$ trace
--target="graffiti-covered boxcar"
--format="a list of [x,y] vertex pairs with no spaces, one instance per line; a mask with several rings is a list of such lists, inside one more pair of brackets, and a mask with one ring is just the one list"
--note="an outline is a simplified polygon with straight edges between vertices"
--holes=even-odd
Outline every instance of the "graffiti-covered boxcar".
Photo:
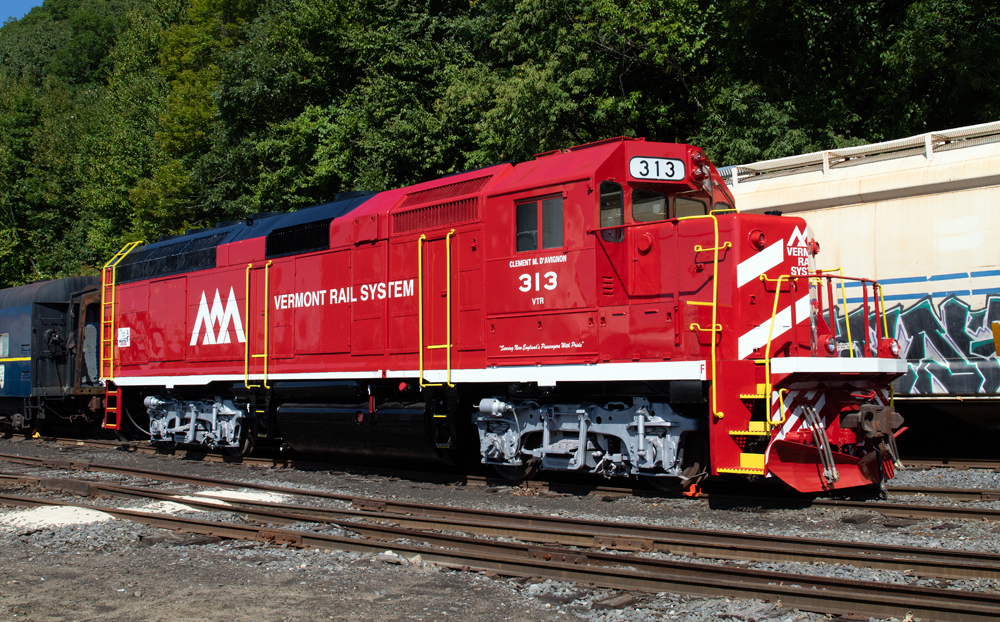
[[[927,406],[989,427],[1000,428],[1000,371],[990,325],[1000,320],[1000,176],[1000,121],[911,137],[894,141],[730,167],[723,171],[742,211],[758,213],[776,211],[803,217],[815,229],[824,232],[822,252],[817,259],[817,267],[873,276],[883,285],[890,333],[897,340],[908,363],[908,373],[893,384],[897,398],[912,405]],[[864,324],[860,283],[848,283],[844,291],[849,324],[839,312],[838,342],[842,357],[856,352]]]

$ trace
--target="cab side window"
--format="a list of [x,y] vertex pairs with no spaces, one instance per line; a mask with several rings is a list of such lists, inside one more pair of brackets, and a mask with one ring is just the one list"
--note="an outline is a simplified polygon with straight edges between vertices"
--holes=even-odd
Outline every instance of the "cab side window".
[[668,198],[663,194],[641,189],[634,189],[632,192],[632,204],[633,220],[637,222],[650,222],[664,220],[668,217]]
[[538,225],[537,220],[537,202],[516,204],[516,251],[520,252],[537,250]]
[[678,196],[675,200],[675,217],[678,218],[703,215],[707,214],[707,207],[705,203],[699,200]]
[[561,197],[542,200],[542,228],[543,232],[542,241],[542,248],[545,249],[562,247],[563,243],[563,201]]
[[[600,228],[619,227],[624,224],[624,196],[621,185],[608,181],[602,181],[599,188],[600,200]],[[609,242],[621,242],[624,238],[624,230],[620,228],[601,231],[602,239]]]
[[[521,252],[563,247],[563,200],[561,196],[524,202],[516,204],[516,251]],[[539,245],[539,232],[541,232],[541,245]],[[539,215],[539,203],[542,207]]]

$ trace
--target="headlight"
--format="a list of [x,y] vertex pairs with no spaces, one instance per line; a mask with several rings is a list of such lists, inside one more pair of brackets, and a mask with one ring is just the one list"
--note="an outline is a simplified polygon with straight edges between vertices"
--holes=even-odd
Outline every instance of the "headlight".
[[887,338],[882,340],[879,345],[878,354],[880,358],[899,358],[900,347],[897,341],[891,338]]
[[836,354],[837,350],[837,345],[835,337],[831,336],[825,337],[825,348],[828,353],[832,355]]

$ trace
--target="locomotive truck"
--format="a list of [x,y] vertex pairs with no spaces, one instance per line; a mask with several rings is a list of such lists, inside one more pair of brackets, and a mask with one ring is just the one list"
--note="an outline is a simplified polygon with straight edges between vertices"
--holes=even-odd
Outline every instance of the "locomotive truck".
[[117,430],[134,424],[155,442],[203,445],[244,453],[261,441],[306,452],[474,459],[513,479],[538,469],[643,477],[662,490],[689,487],[710,473],[779,478],[800,492],[837,490],[882,483],[893,475],[901,419],[891,406],[890,382],[906,370],[883,326],[878,284],[857,277],[875,319],[862,338],[875,346],[856,358],[838,358],[832,324],[838,278],[816,269],[818,246],[804,220],[780,216],[740,214],[716,169],[696,146],[615,138],[378,193],[350,192],[322,205],[283,214],[261,214],[120,251],[103,270],[100,322],[101,375],[107,387],[104,427]]

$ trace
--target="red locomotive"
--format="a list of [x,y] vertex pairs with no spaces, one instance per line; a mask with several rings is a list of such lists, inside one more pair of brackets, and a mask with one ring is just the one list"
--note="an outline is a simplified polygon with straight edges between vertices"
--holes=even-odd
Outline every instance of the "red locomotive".
[[877,342],[878,357],[839,358],[836,336],[824,316],[832,307],[831,277],[813,267],[818,247],[803,219],[739,213],[717,171],[697,147],[619,138],[539,155],[530,163],[502,164],[377,194],[346,193],[333,202],[286,214],[263,214],[120,251],[103,270],[102,375],[109,383],[105,427],[117,429],[130,418],[155,441],[200,444],[246,452],[258,438],[300,450],[411,456],[431,452],[449,459],[470,453],[513,478],[534,467],[645,477],[662,488],[689,486],[708,473],[776,476],[802,492],[839,489],[882,482],[892,476],[899,419],[889,403],[889,382],[906,370],[883,331],[876,284],[867,310],[875,318],[867,336]]

